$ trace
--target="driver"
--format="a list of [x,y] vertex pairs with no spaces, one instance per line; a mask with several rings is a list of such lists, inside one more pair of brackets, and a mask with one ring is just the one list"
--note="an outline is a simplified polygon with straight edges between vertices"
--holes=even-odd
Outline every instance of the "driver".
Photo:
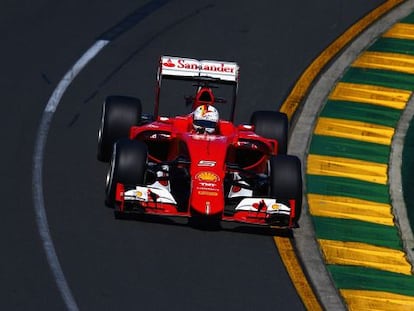
[[193,127],[197,133],[202,134],[206,133],[210,134],[214,134],[217,130],[217,124],[219,120],[219,115],[218,111],[214,106],[210,105],[201,105],[193,111]]

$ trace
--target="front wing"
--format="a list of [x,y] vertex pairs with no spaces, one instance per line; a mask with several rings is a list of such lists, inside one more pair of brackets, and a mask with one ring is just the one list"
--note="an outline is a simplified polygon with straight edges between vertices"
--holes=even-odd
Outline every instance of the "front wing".
[[[123,184],[118,183],[116,193],[117,213],[138,213],[142,214],[166,216],[192,217],[191,211],[180,211],[177,202],[170,192],[166,188],[149,186],[136,186],[132,188],[125,189]],[[295,200],[289,200],[289,206],[279,202],[275,199],[269,198],[242,198],[240,202],[234,207],[231,212],[223,207],[222,221],[235,222],[258,225],[271,226],[282,228],[292,228],[297,225],[292,221],[295,217]]]

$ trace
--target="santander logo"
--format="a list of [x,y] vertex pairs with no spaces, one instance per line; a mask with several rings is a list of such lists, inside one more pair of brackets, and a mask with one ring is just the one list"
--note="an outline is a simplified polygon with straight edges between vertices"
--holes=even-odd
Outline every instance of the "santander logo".
[[167,61],[163,63],[163,66],[171,68],[175,67],[175,64],[171,61],[173,60],[169,59]]
[[191,61],[184,59],[174,59],[174,62],[170,57],[167,61],[163,62],[163,66],[170,68],[176,67],[179,69],[196,70],[200,70],[213,72],[230,73],[234,73],[236,67],[227,65],[223,63],[215,62],[202,62],[200,63],[195,61]]
[[217,72],[230,73],[234,73],[234,67],[228,66],[222,63],[218,64],[204,64],[201,66],[201,70],[208,71]]

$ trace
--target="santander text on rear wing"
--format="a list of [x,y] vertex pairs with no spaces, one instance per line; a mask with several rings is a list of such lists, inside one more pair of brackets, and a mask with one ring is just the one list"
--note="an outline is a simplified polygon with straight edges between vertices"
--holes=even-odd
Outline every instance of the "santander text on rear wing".
[[163,77],[168,78],[188,79],[192,80],[203,79],[212,79],[223,83],[238,84],[239,74],[239,67],[236,62],[231,62],[207,60],[199,60],[188,58],[168,56],[161,56],[160,61],[157,80],[160,82]]

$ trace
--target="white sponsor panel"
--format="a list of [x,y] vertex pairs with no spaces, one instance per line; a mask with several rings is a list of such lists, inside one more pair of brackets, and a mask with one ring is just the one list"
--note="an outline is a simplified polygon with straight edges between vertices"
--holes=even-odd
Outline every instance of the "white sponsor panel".
[[161,59],[162,75],[167,75],[187,77],[198,76],[199,74],[199,61],[194,59],[186,58],[179,58],[175,57],[163,56]]
[[127,201],[134,201],[153,202],[151,194],[153,194],[156,199],[156,202],[161,203],[178,204],[173,197],[170,192],[165,189],[161,188],[150,187],[136,186],[136,188],[126,191],[123,198]]
[[161,56],[161,74],[165,75],[181,77],[205,77],[216,78],[225,81],[237,82],[239,74],[239,67],[236,62],[231,62],[208,60],[199,60],[188,58],[169,56]]
[[266,211],[266,213],[271,214],[281,214],[290,215],[290,207],[287,206],[281,203],[276,202],[276,199],[262,198],[245,198],[239,203],[235,209],[237,211],[247,211],[258,212],[258,207],[261,203],[265,205],[262,211]]
[[232,81],[237,81],[238,73],[238,66],[236,63],[224,62],[209,61],[200,61],[200,76],[208,76],[221,79],[221,80]]

